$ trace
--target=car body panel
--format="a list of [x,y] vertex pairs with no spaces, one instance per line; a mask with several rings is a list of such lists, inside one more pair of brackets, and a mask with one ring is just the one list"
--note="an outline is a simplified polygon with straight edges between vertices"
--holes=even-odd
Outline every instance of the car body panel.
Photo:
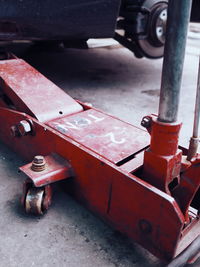
[[50,0],[30,0],[26,1],[20,0],[0,0],[0,40],[66,40],[83,39],[103,37],[113,37],[120,4],[120,0],[58,0],[54,1]]

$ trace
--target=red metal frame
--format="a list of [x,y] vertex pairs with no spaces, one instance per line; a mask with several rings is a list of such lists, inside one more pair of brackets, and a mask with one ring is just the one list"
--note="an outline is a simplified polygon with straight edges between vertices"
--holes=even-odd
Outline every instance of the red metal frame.
[[[153,119],[150,132],[154,137],[148,150],[149,137],[147,132],[88,106],[77,102],[65,95],[55,86],[24,61],[16,59],[10,59],[0,62],[0,85],[2,93],[0,112],[0,139],[16,151],[26,159],[31,162],[34,156],[39,154],[51,159],[48,163],[53,171],[46,170],[38,175],[30,173],[30,164],[21,168],[37,186],[45,185],[64,178],[72,177],[66,181],[67,190],[94,212],[100,216],[114,227],[135,240],[161,259],[170,260],[180,253],[199,235],[200,221],[198,211],[190,206],[193,199],[200,187],[199,175],[200,171],[200,155],[187,164],[181,163],[182,155],[186,153],[186,149],[178,150],[178,135],[180,124],[169,126],[166,131],[162,129],[162,124],[158,123]],[[31,129],[23,132],[18,132],[19,122],[26,121],[30,123]],[[153,164],[153,169],[158,159],[159,163],[159,172],[155,171],[149,174],[148,164]],[[167,145],[161,148],[157,142],[161,138],[166,138]],[[171,191],[168,186],[175,178],[179,179],[177,184]],[[52,153],[59,155],[60,160],[56,163],[51,157]],[[65,102],[61,109],[58,103],[63,98]],[[56,176],[52,173],[57,168]],[[169,133],[174,137],[170,140]],[[39,183],[35,182],[36,175]],[[48,113],[51,108],[51,117]],[[32,79],[28,80],[29,74]],[[144,153],[145,159],[143,164]],[[66,110],[62,113],[58,112]]]
[[21,167],[20,168],[21,171],[28,176],[36,188],[37,187],[41,187],[45,186],[54,182],[57,182],[68,178],[74,176],[72,168],[70,164],[63,158],[58,155],[54,154],[52,154],[45,157],[46,164],[46,168],[42,171],[40,172],[36,172],[31,168],[32,166],[32,162],[28,164]]
[[158,122],[156,117],[152,116],[149,124],[148,130],[151,136],[151,141],[149,149],[145,150],[144,163],[144,169],[143,174],[150,183],[169,194],[171,194],[169,187],[172,182],[176,179],[178,185],[180,181],[180,176],[182,157],[182,151],[178,147],[178,142],[181,125],[180,123],[164,123]]

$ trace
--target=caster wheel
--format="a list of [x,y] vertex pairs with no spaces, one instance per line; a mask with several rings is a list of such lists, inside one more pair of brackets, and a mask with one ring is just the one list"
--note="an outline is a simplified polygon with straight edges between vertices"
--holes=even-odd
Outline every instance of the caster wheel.
[[25,200],[25,209],[26,213],[30,213],[38,215],[42,215],[45,211],[43,207],[44,197],[44,190],[43,188],[39,188],[31,187],[27,192]]
[[40,188],[34,187],[35,186],[29,182],[31,181],[28,180],[26,181],[25,182],[23,188],[23,193],[21,201],[24,208],[26,212],[27,213],[31,214],[40,215],[44,214],[48,209],[51,204],[52,196],[52,189],[50,185],[46,185],[46,186]]

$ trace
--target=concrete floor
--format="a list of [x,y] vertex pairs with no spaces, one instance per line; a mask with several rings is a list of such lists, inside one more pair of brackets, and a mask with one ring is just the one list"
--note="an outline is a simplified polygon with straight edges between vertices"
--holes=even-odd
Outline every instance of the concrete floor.
[[[53,200],[53,204],[48,213],[41,217],[36,217],[25,214],[20,206],[19,201],[23,177],[18,171],[18,167],[26,163],[1,143],[0,158],[0,266],[18,266],[22,267],[31,266],[68,266],[72,267],[115,266],[164,266],[159,261],[145,250],[119,233],[110,228],[99,219],[95,217],[67,195],[60,187],[56,185]],[[87,51],[68,49],[64,53],[43,51],[38,52],[25,48],[21,49],[18,44],[14,49],[18,55],[23,57],[30,63],[72,96],[84,102],[90,102],[96,107],[138,126],[143,116],[152,113],[157,113],[159,96],[162,60],[137,59],[127,50],[118,46],[91,49]],[[194,100],[197,77],[199,46],[199,39],[191,37],[188,42],[181,99],[180,116],[184,123],[181,138],[181,144],[188,146],[188,142],[192,129]]]

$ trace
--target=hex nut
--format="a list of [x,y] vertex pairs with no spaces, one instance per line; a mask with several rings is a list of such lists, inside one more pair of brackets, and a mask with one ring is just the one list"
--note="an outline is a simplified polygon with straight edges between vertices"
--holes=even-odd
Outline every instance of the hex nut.
[[151,121],[152,121],[151,117],[146,116],[146,117],[143,118],[141,122],[141,126],[146,127],[144,128],[149,128],[151,125]]
[[31,168],[33,171],[38,172],[45,170],[46,164],[45,158],[43,156],[39,155],[38,155],[34,157]]
[[37,164],[45,163],[44,162],[44,157],[40,155],[36,155],[38,156],[35,156],[33,162]]

